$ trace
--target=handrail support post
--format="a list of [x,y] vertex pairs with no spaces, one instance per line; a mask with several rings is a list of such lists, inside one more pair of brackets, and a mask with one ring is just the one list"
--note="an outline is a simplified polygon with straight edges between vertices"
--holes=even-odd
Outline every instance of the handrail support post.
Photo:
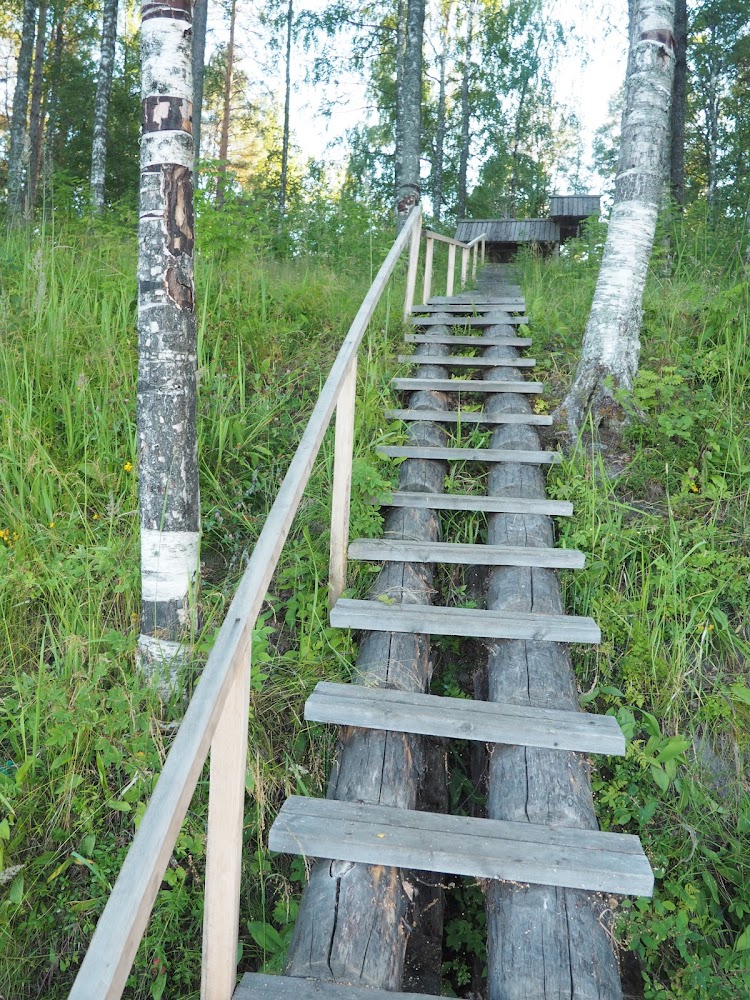
[[428,303],[431,293],[433,266],[434,246],[435,242],[433,237],[429,233],[426,237],[425,262],[423,293],[423,302]]
[[353,452],[356,398],[357,358],[354,354],[343,381],[336,409],[331,517],[329,576],[329,605],[334,605],[345,589],[348,551]]
[[453,296],[454,286],[456,247],[456,244],[452,241],[448,247],[448,266],[446,288],[446,296],[449,297]]
[[[421,236],[421,219],[415,223],[411,234],[407,276],[404,306],[404,320],[406,320],[411,313],[414,302],[419,256]],[[421,218],[421,210],[417,208],[417,211]]]

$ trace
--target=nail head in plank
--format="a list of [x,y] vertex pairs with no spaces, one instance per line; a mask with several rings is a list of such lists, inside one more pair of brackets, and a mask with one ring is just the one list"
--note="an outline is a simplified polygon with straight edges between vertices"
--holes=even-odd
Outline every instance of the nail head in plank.
[[234,992],[232,1000],[306,1000],[310,998],[321,1000],[394,1000],[394,996],[400,1000],[441,1000],[436,996],[432,995],[408,993],[398,993],[372,988],[298,977],[274,976],[256,973],[246,973]]
[[497,346],[530,347],[533,342],[531,338],[521,338],[506,336],[458,335],[430,333],[430,334],[417,335],[407,334],[404,338],[406,343],[439,344],[452,344],[464,346]]
[[439,365],[450,368],[461,367],[484,368],[512,367],[523,368],[531,368],[536,366],[536,360],[531,358],[496,359],[483,357],[448,356],[412,355],[398,355],[398,362],[406,364]]
[[560,452],[526,451],[517,451],[483,448],[473,449],[460,447],[376,446],[378,454],[395,458],[429,459],[455,461],[500,462],[527,464],[558,464],[562,459]]
[[539,547],[442,542],[428,542],[386,538],[382,539],[355,539],[349,544],[348,554],[350,559],[372,562],[376,561],[432,563],[495,566],[517,566],[559,569],[581,569],[585,563],[585,554],[577,550]]
[[508,613],[478,609],[457,609],[441,606],[394,603],[390,604],[379,600],[366,601],[339,599],[329,615],[333,627],[346,627],[362,630],[485,638],[598,644],[601,640],[600,629],[593,619],[585,617],[517,612]]
[[510,705],[355,685],[319,682],[306,702],[304,716],[306,720],[331,724],[512,745],[544,748],[586,753],[625,754],[627,743],[615,717],[582,712],[548,709],[527,705]]
[[536,499],[478,495],[438,494],[421,492],[395,491],[393,493],[380,495],[372,501],[383,506],[391,506],[451,510],[482,511],[496,513],[535,514],[548,515],[571,516],[573,512],[573,504],[566,501],[540,500]]
[[[447,320],[438,316],[412,317],[407,321],[412,325],[419,326],[441,325],[454,326],[485,327],[499,325],[526,325],[530,320],[525,316],[512,316],[508,314],[500,318],[494,318],[490,315],[483,317],[476,317],[452,316]],[[499,313],[504,311],[498,307]]]
[[393,420],[477,424],[513,424],[543,426],[550,426],[554,420],[551,415],[528,413],[503,413],[489,414],[477,411],[446,411],[423,409],[397,409],[384,412],[386,419]]
[[512,392],[524,394],[541,394],[545,388],[542,383],[522,380],[516,381],[506,381],[458,379],[398,378],[393,378],[390,383],[395,389],[410,391],[426,390],[456,392]]
[[653,889],[653,873],[637,837],[631,835],[504,821],[451,816],[326,799],[292,796],[285,802],[268,836],[271,850],[339,860],[460,875],[623,894],[650,895]]

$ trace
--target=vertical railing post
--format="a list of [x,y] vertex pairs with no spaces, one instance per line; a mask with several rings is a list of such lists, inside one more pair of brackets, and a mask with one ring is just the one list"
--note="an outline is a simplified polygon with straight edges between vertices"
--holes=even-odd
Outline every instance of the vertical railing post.
[[353,451],[356,393],[357,359],[355,355],[352,359],[342,384],[336,411],[331,516],[329,577],[329,602],[332,607],[345,589],[346,581]]
[[462,248],[461,273],[461,288],[463,289],[466,285],[468,274],[469,255],[470,249],[466,246]]
[[410,315],[414,302],[421,236],[421,212],[418,208],[419,219],[414,222],[411,235],[408,266],[404,307],[404,321]]
[[472,249],[472,280],[476,280],[477,270],[477,264],[478,258],[479,244],[475,243]]
[[486,241],[484,236],[481,241],[481,263],[484,264],[485,260]]
[[239,912],[247,757],[250,680],[250,643],[246,647],[238,649],[233,665],[234,678],[211,745],[204,904],[201,1000],[231,1000],[236,985]]
[[428,235],[426,238],[424,279],[423,292],[423,302],[428,303],[431,293],[434,247],[434,238]]
[[446,296],[449,297],[453,295],[454,285],[455,265],[456,247],[456,243],[450,243],[448,250],[448,265],[446,289]]

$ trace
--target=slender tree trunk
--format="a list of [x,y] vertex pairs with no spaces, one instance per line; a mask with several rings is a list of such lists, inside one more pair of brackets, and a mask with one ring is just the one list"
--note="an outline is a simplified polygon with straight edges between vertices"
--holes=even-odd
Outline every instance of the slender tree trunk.
[[708,178],[707,199],[709,207],[713,209],[715,205],[717,185],[717,174],[719,154],[719,114],[718,71],[712,65],[709,77],[707,92],[707,105],[706,109],[707,119],[708,157]]
[[425,0],[408,0],[406,31],[406,43],[402,95],[402,149],[400,182],[396,190],[396,202],[397,224],[399,229],[403,226],[412,208],[421,202],[420,169],[423,38],[425,10]]
[[436,222],[440,223],[443,199],[443,177],[444,149],[446,125],[446,71],[449,41],[449,34],[451,10],[451,3],[445,5],[442,32],[442,45],[439,60],[439,87],[434,157],[432,167],[432,190],[433,212]]
[[470,144],[470,121],[471,115],[470,96],[471,63],[473,36],[474,6],[473,0],[469,0],[461,97],[461,136],[459,160],[458,183],[457,217],[462,218],[466,211],[467,185],[467,172]]
[[683,207],[685,198],[685,129],[687,98],[687,5],[686,0],[675,0],[675,66],[672,93],[670,150],[670,181],[672,198],[678,206]]
[[41,0],[39,7],[38,20],[33,65],[33,76],[29,117],[29,158],[27,174],[26,213],[30,217],[35,206],[40,166],[43,126],[43,94],[46,41],[47,0]]
[[112,83],[115,52],[118,0],[104,0],[101,42],[101,52],[94,111],[94,118],[91,167],[91,200],[94,211],[98,214],[104,211],[105,203],[105,186],[109,106]]
[[286,24],[287,29],[286,44],[285,93],[281,168],[279,195],[279,225],[281,228],[286,212],[290,127],[291,66],[292,33],[293,25],[293,0],[288,0],[288,6]]
[[142,600],[139,664],[143,672],[158,679],[162,688],[174,691],[185,644],[196,622],[200,518],[196,418],[196,331],[193,272],[194,231],[192,173],[194,158],[192,134],[191,0],[145,0],[142,9],[142,121],[138,281],[139,359],[137,409]]
[[231,100],[233,81],[236,14],[237,0],[232,0],[230,19],[230,33],[227,54],[223,110],[220,138],[219,161],[219,173],[217,193],[217,207],[221,208],[224,202],[227,176],[229,128],[231,109]]
[[48,107],[46,132],[43,147],[43,183],[48,186],[52,176],[58,138],[58,117],[59,99],[58,95],[61,72],[62,54],[64,42],[64,30],[65,6],[58,9],[54,8],[54,27],[53,31],[54,39],[51,63],[52,63],[47,96]]
[[623,125],[614,200],[600,272],[582,346],[582,354],[572,387],[555,414],[557,424],[566,425],[569,436],[574,439],[584,425],[586,414],[591,410],[596,425],[618,437],[623,423],[623,411],[613,391],[630,390],[638,367],[643,295],[663,185],[663,166],[669,126],[669,109],[674,63],[673,17],[675,0],[635,0]]
[[201,133],[204,81],[204,74],[208,0],[195,0],[193,15],[193,33],[192,37],[193,65],[193,132],[195,155],[195,161],[199,160],[201,153]]
[[24,0],[21,43],[17,64],[16,86],[14,91],[8,168],[8,223],[14,225],[23,214],[23,164],[26,135],[32,60],[34,46],[35,26],[36,0]]
[[403,101],[403,88],[405,61],[406,37],[406,0],[398,0],[397,9],[396,56],[396,110],[395,133],[394,176],[395,190],[399,190],[401,181],[403,157],[403,132],[404,124]]

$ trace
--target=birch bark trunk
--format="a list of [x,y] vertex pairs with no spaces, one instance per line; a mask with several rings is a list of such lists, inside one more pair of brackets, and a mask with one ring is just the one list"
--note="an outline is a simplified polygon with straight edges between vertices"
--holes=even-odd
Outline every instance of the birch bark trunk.
[[406,37],[406,14],[405,0],[398,0],[397,9],[396,56],[396,112],[394,162],[394,187],[397,192],[401,184],[403,153],[403,86]]
[[473,37],[474,3],[470,0],[468,12],[461,97],[461,137],[458,178],[457,218],[461,218],[465,215],[467,191],[467,171],[470,142],[470,87],[471,61]]
[[48,9],[47,0],[40,0],[33,66],[33,76],[29,117],[29,156],[27,174],[26,213],[31,216],[36,203],[40,164],[43,127],[43,105],[44,71],[46,44],[47,13]]
[[572,440],[577,437],[590,411],[596,427],[618,439],[626,416],[615,392],[630,390],[638,367],[643,294],[663,184],[663,167],[668,132],[670,99],[674,64],[673,16],[675,0],[635,0],[630,41],[625,107],[614,202],[600,272],[583,341],[581,358],[572,386],[554,416],[558,426],[562,426]]
[[115,54],[118,0],[104,0],[100,60],[94,111],[91,171],[91,201],[95,213],[100,214],[105,208],[105,187],[108,120]]
[[421,202],[420,169],[421,139],[422,53],[425,7],[425,0],[408,0],[406,23],[406,42],[402,91],[402,144],[401,173],[396,192],[397,225],[400,230],[413,207]]
[[290,127],[291,62],[291,56],[293,21],[293,0],[289,0],[288,4],[286,24],[287,29],[286,44],[285,89],[285,96],[283,130],[281,170],[279,193],[279,226],[282,226],[286,212]]
[[139,362],[137,404],[142,601],[139,664],[143,672],[157,680],[163,691],[175,692],[186,641],[195,625],[198,581],[200,516],[196,422],[196,332],[193,273],[194,234],[192,172],[194,158],[191,121],[192,111],[191,22],[192,0],[145,0],[142,9],[142,121],[138,275]]
[[670,180],[672,197],[678,206],[684,206],[685,190],[685,128],[687,97],[687,5],[686,0],[675,0],[675,66],[672,93],[670,151]]
[[233,77],[236,17],[237,0],[232,0],[230,16],[230,32],[227,56],[223,109],[220,138],[219,159],[219,172],[216,199],[217,208],[222,208],[224,201],[227,176],[229,127],[231,108],[231,98],[233,83]]
[[436,223],[440,223],[443,199],[443,177],[444,149],[446,125],[446,72],[450,32],[450,22],[452,5],[448,2],[444,8],[441,32],[442,40],[441,52],[439,58],[439,90],[436,126],[435,149],[432,170],[432,191],[433,213]]
[[207,6],[208,0],[196,0],[193,11],[192,55],[193,59],[193,132],[195,160],[199,160],[201,153],[201,135],[206,37],[207,21]]
[[32,61],[34,45],[35,31],[36,0],[25,0],[23,10],[21,46],[18,54],[16,81],[13,100],[8,169],[8,222],[12,226],[19,221],[23,213],[23,167]]

